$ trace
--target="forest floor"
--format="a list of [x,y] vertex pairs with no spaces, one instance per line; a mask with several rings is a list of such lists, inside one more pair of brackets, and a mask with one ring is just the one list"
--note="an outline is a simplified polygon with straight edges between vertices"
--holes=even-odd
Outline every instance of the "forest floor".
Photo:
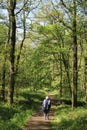
[[55,109],[56,109],[54,105],[51,107],[51,109],[49,115],[49,120],[45,120],[43,114],[42,110],[37,111],[32,117],[26,125],[24,129],[22,130],[52,130],[52,128],[51,121],[54,120],[55,116],[54,115]]

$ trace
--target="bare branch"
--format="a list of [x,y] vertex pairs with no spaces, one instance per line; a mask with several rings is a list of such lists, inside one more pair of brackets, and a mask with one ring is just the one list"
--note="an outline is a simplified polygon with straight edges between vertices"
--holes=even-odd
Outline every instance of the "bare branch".
[[20,13],[23,9],[27,3],[27,1],[26,1],[23,6],[16,14],[16,15]]
[[63,0],[61,0],[62,5],[66,8],[64,9],[66,9],[70,12],[72,12],[71,7],[70,8],[68,7],[67,6]]

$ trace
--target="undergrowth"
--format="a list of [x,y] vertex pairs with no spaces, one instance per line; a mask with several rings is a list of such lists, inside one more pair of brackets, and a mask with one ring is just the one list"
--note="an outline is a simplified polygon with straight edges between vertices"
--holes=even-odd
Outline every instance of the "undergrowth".
[[71,110],[71,106],[64,104],[63,105],[57,106],[57,108],[55,114],[55,119],[52,123],[53,127],[54,130],[87,130],[87,106],[81,106],[77,107],[74,111]]
[[10,108],[6,103],[1,101],[0,104],[0,130],[23,130],[23,129],[28,121],[31,117],[37,110],[38,109],[40,108],[42,99],[43,99],[43,94],[35,93],[36,92],[32,93],[28,91],[23,91],[18,98],[13,104]]

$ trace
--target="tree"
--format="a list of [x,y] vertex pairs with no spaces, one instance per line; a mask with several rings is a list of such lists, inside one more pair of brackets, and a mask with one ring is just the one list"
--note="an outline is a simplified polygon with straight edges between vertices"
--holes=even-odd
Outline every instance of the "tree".
[[[80,44],[78,40],[78,38],[77,36],[79,36],[80,30],[77,30],[79,26],[78,24],[77,26],[77,22],[80,22],[81,20],[81,16],[80,19],[79,18],[80,14],[83,16],[87,14],[82,12],[85,12],[82,10],[85,10],[85,6],[86,2],[84,0],[80,1],[74,0],[68,1],[70,0],[64,1],[66,0],[60,0],[62,1],[57,0],[53,1],[52,0],[48,2],[46,1],[45,7],[44,4],[41,8],[42,11],[43,9],[44,14],[41,14],[41,10],[38,16],[42,16],[44,20],[43,25],[49,24],[50,22],[50,24],[59,23],[66,27],[66,30],[69,34],[70,32],[70,38],[73,42],[72,41],[70,46],[72,49],[72,54],[71,52],[72,56],[72,109],[74,109],[74,107],[77,107],[77,96],[78,80],[78,56],[80,52],[78,50],[78,45]],[[65,68],[67,73],[67,77],[69,77],[69,71],[66,70],[69,68],[69,67],[67,63],[68,63],[65,56],[62,53],[62,57]],[[49,38],[44,32],[44,36],[46,36],[49,40]],[[70,82],[70,78],[68,78],[69,80]],[[50,5],[48,8],[49,3]],[[49,33],[51,34],[54,32]],[[79,11],[80,13],[79,15]],[[47,12],[47,16],[46,14]],[[79,19],[79,21],[77,20]],[[39,21],[38,23],[40,23]],[[62,37],[64,36],[60,36]],[[62,39],[64,38],[60,38]],[[81,27],[82,29],[82,26]],[[77,42],[78,41],[78,44]]]
[[73,80],[72,93],[72,109],[74,109],[74,107],[77,107],[77,93],[78,79],[78,69],[77,56],[77,24],[76,17],[77,19],[76,8],[77,10],[76,0],[73,0],[73,22],[72,26],[73,34]]
[[7,29],[6,25],[4,25],[0,24],[0,29],[1,27],[0,32],[1,30],[0,35],[0,39],[1,37],[0,44],[2,45],[0,45],[3,49],[1,50],[4,50],[0,52],[3,54],[2,58],[3,56],[2,67],[2,79],[1,77],[2,81],[1,80],[2,84],[1,93],[2,100],[5,100],[5,83],[6,71],[6,67],[7,53],[6,49],[7,45],[6,41],[7,39]]
[[[18,66],[20,58],[21,52],[25,38],[25,30],[26,32],[25,28],[26,30],[25,25],[25,19],[26,21],[25,16],[25,9],[27,13],[28,12],[27,16],[29,14],[31,10],[37,7],[38,6],[33,6],[34,2],[35,3],[34,1],[30,1],[26,0],[27,1],[21,1],[22,6],[23,5],[20,9],[19,4],[20,3],[18,0],[18,2],[15,0],[10,0],[8,1],[7,2],[7,8],[9,16],[10,30],[10,38],[9,36],[10,42],[10,75],[9,84],[8,99],[8,103],[11,104],[13,103],[14,91],[15,81],[15,77],[18,70]],[[16,24],[17,22],[16,15],[20,13],[22,10],[23,12],[23,28],[24,32],[23,35],[23,39],[20,45],[20,50],[18,55],[17,57],[16,72],[15,69],[15,55],[16,39]],[[36,4],[38,5],[37,2]],[[29,5],[30,7],[27,6]],[[18,8],[17,6],[18,4]],[[19,11],[18,9],[19,7]]]
[[85,69],[84,73],[85,77],[84,88],[85,86],[85,99],[87,102],[87,57],[85,57],[84,61],[85,59]]
[[[58,21],[60,22],[65,26],[72,31],[73,45],[73,50],[72,48],[73,54],[73,63],[72,61],[73,67],[73,73],[72,77],[73,81],[72,92],[72,109],[77,106],[77,93],[78,79],[78,64],[77,60],[78,62],[77,57],[77,19],[76,21],[77,17],[77,0],[67,1],[61,0],[60,3],[64,8],[63,12],[65,13],[65,19],[62,18],[61,20],[59,17]],[[67,25],[67,21],[69,21],[68,23]]]
[[10,75],[9,84],[8,99],[8,103],[11,104],[13,103],[14,87],[15,81],[14,82],[15,74],[14,66],[15,60],[15,52],[16,38],[16,23],[15,14],[16,4],[16,0],[11,0],[8,2],[7,0],[7,8],[9,16],[10,30]]
[[[41,43],[45,49],[47,54],[48,54],[50,61],[49,60],[50,64],[51,78],[52,79],[51,82],[51,88],[52,86],[58,89],[57,90],[57,92],[59,87],[60,90],[60,95],[62,95],[62,89],[64,85],[63,86],[64,68],[65,66],[65,71],[67,75],[67,77],[66,77],[69,82],[68,86],[67,84],[67,89],[69,88],[71,90],[70,82],[69,67],[69,61],[68,63],[69,55],[69,50],[70,50],[67,44],[67,49],[65,44],[64,42],[66,41],[64,41],[65,37],[64,35],[65,35],[66,28],[59,23],[56,23],[52,24],[46,24],[45,26],[43,25],[37,25],[37,30],[38,28],[37,32],[39,33],[39,37],[38,35],[36,36],[35,34],[35,42],[37,38],[38,39],[37,44],[39,44],[39,47]],[[36,23],[34,28],[35,29],[36,25]],[[33,40],[34,42],[34,38],[33,36]],[[35,32],[37,31],[33,31]]]

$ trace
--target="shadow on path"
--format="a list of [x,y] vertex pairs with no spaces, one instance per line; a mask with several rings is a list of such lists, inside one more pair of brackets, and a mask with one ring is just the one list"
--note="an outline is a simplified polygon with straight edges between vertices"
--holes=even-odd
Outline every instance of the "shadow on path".
[[55,108],[53,105],[52,107],[49,114],[49,120],[44,120],[43,114],[44,113],[40,110],[32,116],[31,120],[28,122],[23,130],[52,130],[51,122],[54,118],[54,114]]

